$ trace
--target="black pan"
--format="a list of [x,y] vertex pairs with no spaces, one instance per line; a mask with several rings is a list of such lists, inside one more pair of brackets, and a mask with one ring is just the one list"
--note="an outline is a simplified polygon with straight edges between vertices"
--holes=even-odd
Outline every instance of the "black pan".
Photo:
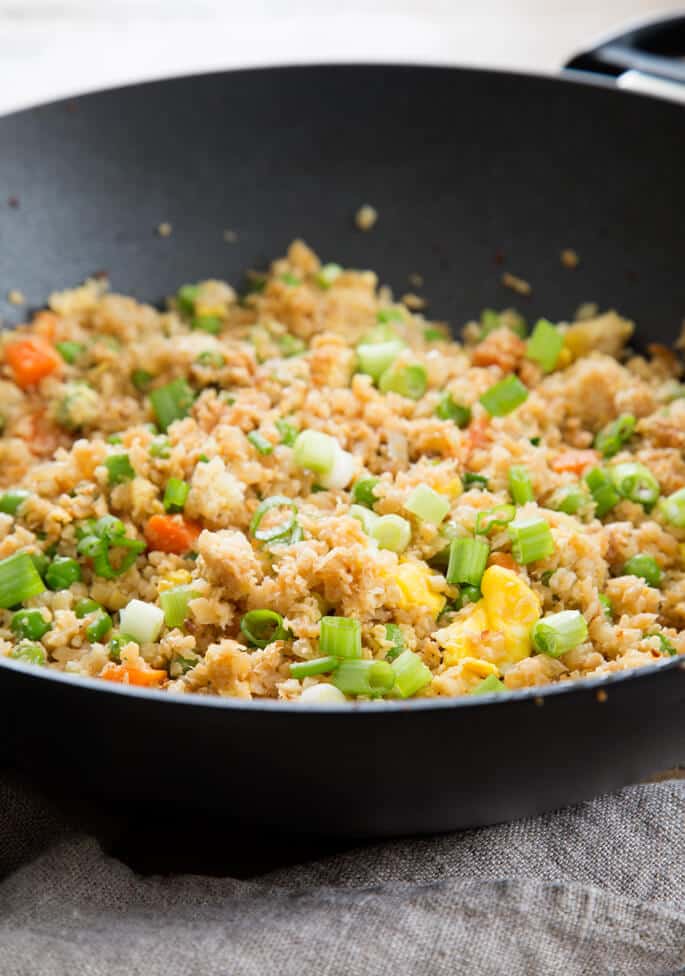
[[[416,67],[326,66],[234,72],[145,84],[39,107],[0,120],[0,289],[20,288],[37,307],[51,290],[107,269],[115,288],[157,302],[183,282],[213,275],[239,282],[242,269],[262,266],[299,234],[327,260],[373,268],[401,293],[411,272],[424,274],[432,313],[458,325],[486,305],[510,304],[513,296],[498,284],[503,268],[527,277],[535,287],[525,313],[563,318],[588,299],[637,318],[641,341],[674,342],[685,310],[685,180],[685,112],[674,104],[621,93],[605,85],[478,71]],[[670,658],[638,673],[475,701],[424,701],[310,709],[276,703],[174,697],[29,669],[5,659],[0,666],[0,748],[8,761],[129,810],[185,808],[294,830],[365,835],[436,831],[534,814],[607,791],[682,759],[685,754],[685,670]],[[368,235],[355,230],[352,214],[365,201],[379,209],[379,225]],[[559,251],[574,247],[583,261],[574,273],[560,267]],[[173,224],[173,236],[161,239],[154,230],[163,220]],[[223,242],[226,227],[237,231],[238,243]],[[16,321],[17,309],[7,305],[0,313]]]

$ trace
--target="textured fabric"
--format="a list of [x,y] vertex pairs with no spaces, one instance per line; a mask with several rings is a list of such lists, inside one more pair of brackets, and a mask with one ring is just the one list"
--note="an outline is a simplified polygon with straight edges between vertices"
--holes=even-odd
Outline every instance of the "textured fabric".
[[[58,813],[38,794],[7,778],[0,782],[0,975],[13,976],[266,976],[405,974],[492,976],[615,974],[622,976],[669,976],[685,969],[685,780],[640,786],[538,819],[430,838],[375,844],[249,878],[141,875],[113,857],[71,817]],[[224,853],[244,843],[235,827],[223,835]],[[185,822],[179,834],[188,844],[204,825]]]

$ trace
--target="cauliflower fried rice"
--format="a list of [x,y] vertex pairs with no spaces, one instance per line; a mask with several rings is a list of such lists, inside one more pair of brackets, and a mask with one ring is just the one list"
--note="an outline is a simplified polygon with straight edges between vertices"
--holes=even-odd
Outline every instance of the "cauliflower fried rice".
[[455,342],[446,328],[395,302],[372,274],[325,264],[297,241],[243,297],[219,280],[182,287],[165,312],[109,292],[101,280],[55,295],[31,323],[0,336],[0,654],[39,667],[172,692],[310,702],[467,695],[532,687],[635,668],[685,652],[685,399],[676,352],[649,346],[647,358],[630,350],[633,325],[617,314],[585,308],[573,323],[525,323],[514,311],[485,311]]

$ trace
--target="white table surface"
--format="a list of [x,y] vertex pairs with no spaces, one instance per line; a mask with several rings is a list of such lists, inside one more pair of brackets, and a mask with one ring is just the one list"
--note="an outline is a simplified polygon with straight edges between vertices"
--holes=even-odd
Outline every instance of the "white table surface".
[[393,61],[475,65],[549,72],[557,69],[567,57],[607,32],[664,12],[664,0],[411,0],[167,0],[0,0],[0,112],[87,90],[151,78],[228,67],[324,61]]

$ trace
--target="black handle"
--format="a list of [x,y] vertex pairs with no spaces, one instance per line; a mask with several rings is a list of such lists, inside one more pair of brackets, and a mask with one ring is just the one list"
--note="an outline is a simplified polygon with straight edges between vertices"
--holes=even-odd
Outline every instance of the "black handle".
[[632,70],[665,80],[685,85],[685,16],[681,15],[653,21],[610,38],[591,50],[576,55],[565,64],[567,69],[598,73],[617,77],[627,71]]

